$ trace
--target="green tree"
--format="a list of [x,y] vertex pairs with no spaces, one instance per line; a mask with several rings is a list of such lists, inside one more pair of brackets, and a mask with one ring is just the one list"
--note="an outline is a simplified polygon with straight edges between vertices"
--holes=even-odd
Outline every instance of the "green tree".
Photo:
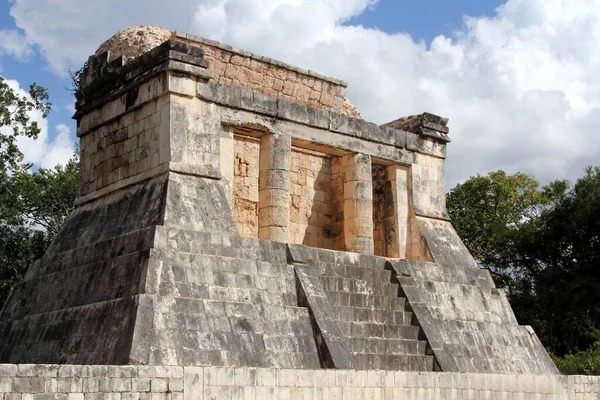
[[41,257],[50,243],[58,233],[68,213],[73,209],[73,205],[79,193],[79,160],[77,152],[64,167],[59,165],[52,169],[40,169],[34,172],[24,169],[18,171],[9,176],[4,184],[11,196],[4,201],[3,211],[5,216],[4,223],[0,225],[0,307],[4,302],[12,285],[22,279],[29,264],[36,259]]
[[509,175],[500,170],[484,176],[478,175],[455,187],[447,196],[447,208],[455,229],[471,253],[481,266],[490,270],[497,284],[509,290],[515,282],[513,277],[522,275],[530,261],[524,252],[522,244],[528,241],[535,230],[543,211],[552,207],[564,197],[568,187],[567,181],[556,181],[547,186],[542,187],[533,177],[520,173]]
[[34,172],[30,171],[31,165],[23,164],[23,155],[17,145],[17,137],[37,138],[40,128],[35,120],[31,118],[32,112],[39,112],[45,119],[51,107],[46,89],[35,84],[31,85],[28,95],[21,95],[10,87],[4,79],[0,76],[0,136],[0,309],[12,285],[22,278],[29,264],[34,260],[41,257],[52,240],[58,232],[66,216],[71,209],[79,191],[79,161],[76,154],[64,167],[60,166],[53,169],[40,169]]
[[491,173],[487,176],[476,176],[454,188],[447,196],[448,210],[458,233],[481,266],[490,269],[498,285],[508,292],[511,304],[520,323],[533,326],[544,344],[557,356],[571,355],[556,364],[564,371],[596,371],[598,352],[596,343],[600,342],[600,203],[600,168],[588,168],[571,189],[567,181],[555,181],[543,187],[533,178],[523,174],[508,175],[501,171]]
[[28,95],[20,95],[10,87],[3,77],[0,77],[0,128],[7,128],[0,131],[0,172],[6,173],[10,169],[20,169],[23,156],[16,143],[17,137],[22,136],[33,138],[37,138],[40,131],[37,121],[31,119],[30,114],[33,111],[39,111],[44,119],[51,110],[51,103],[48,101],[49,97],[47,90],[33,83],[30,87]]
[[545,338],[545,343],[558,355],[568,354],[588,350],[600,339],[600,169],[588,167],[561,202],[542,216],[536,234],[524,249],[535,262],[530,265],[529,272],[535,284],[530,292],[521,294],[525,296],[535,296],[537,307],[537,319],[545,322],[540,328]]

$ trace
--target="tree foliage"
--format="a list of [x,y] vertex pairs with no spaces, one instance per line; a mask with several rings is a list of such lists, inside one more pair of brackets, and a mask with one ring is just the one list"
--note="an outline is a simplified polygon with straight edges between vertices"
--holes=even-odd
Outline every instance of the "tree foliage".
[[79,192],[79,160],[77,154],[64,167],[59,165],[52,169],[40,169],[34,172],[24,169],[19,170],[8,177],[5,186],[9,189],[0,200],[2,204],[2,215],[4,223],[0,224],[0,308],[3,303],[12,285],[22,278],[29,264],[34,260],[41,257],[50,243],[58,233],[67,215],[72,209]]
[[562,364],[566,370],[573,370],[574,360],[588,360],[598,356],[596,346],[600,338],[600,168],[589,167],[571,189],[567,181],[555,181],[543,187],[532,177],[520,173],[510,176],[502,171],[493,172],[486,176],[476,176],[457,186],[447,196],[448,210],[458,234],[463,238],[465,244],[483,268],[490,269],[498,286],[505,289],[520,323],[533,326],[544,344],[557,356],[571,355]]
[[71,209],[79,191],[79,161],[76,154],[64,167],[58,166],[52,169],[41,169],[31,172],[31,165],[23,164],[23,155],[17,144],[17,137],[37,138],[40,128],[36,120],[32,118],[32,113],[39,113],[44,119],[50,110],[47,90],[33,83],[30,87],[28,95],[21,95],[10,87],[4,79],[0,76],[0,309],[12,285],[22,278],[29,264],[34,260],[41,257],[52,240],[58,232],[66,216]]
[[51,103],[48,102],[49,96],[46,89],[35,84],[31,84],[28,95],[22,96],[20,95],[8,85],[4,78],[0,77],[0,127],[2,130],[0,134],[0,172],[5,172],[9,169],[14,169],[19,168],[22,160],[22,154],[16,143],[17,137],[22,136],[36,138],[40,132],[40,128],[35,120],[32,120],[31,115],[32,111],[37,111],[41,113],[42,118],[45,118],[51,110]]
[[490,269],[497,283],[509,289],[513,277],[524,272],[523,268],[529,261],[523,250],[523,243],[528,241],[531,235],[538,227],[539,218],[544,211],[551,208],[565,196],[568,186],[567,181],[557,181],[541,188],[539,182],[532,177],[521,173],[509,176],[503,171],[495,171],[486,176],[475,176],[462,184],[458,184],[447,196],[448,211],[457,232],[475,258],[482,267]]

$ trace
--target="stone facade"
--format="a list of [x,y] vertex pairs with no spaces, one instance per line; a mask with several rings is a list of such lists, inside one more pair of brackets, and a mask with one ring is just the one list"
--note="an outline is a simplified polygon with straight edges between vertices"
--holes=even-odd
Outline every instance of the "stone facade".
[[[137,54],[135,48],[140,27],[113,37],[88,62],[77,97],[77,120],[82,152],[82,194],[57,239],[14,288],[0,314],[0,362],[29,363],[250,367],[286,370],[359,369],[340,379],[362,379],[375,370],[524,374],[557,374],[556,368],[531,328],[519,326],[504,294],[495,288],[488,272],[478,266],[452,228],[445,210],[445,161],[448,138],[447,120],[427,113],[379,126],[342,113],[345,83],[205,39],[154,29]],[[293,386],[286,372],[271,372],[283,377],[276,385],[281,395]],[[308,381],[315,392],[318,373],[298,372],[298,382]],[[217,390],[239,394],[229,384]],[[224,368],[225,375],[250,372]],[[150,49],[150,43],[166,38],[163,43]],[[334,385],[354,387],[350,381]]]

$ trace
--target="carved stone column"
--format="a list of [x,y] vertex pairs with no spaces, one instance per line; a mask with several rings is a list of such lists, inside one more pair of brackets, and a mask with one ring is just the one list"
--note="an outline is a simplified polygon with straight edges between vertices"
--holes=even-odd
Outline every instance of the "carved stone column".
[[289,242],[290,208],[290,197],[289,193],[290,179],[291,137],[282,135],[269,134],[261,137],[260,148],[259,171],[259,230],[258,235],[260,239]]
[[344,234],[346,251],[368,254],[374,254],[373,229],[373,213],[372,174],[371,159],[369,155],[360,154],[353,154],[345,155],[343,159],[344,177]]

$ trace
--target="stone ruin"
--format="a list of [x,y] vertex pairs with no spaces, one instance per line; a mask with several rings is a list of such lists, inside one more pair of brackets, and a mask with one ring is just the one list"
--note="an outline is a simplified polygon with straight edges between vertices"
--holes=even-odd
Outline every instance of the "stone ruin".
[[518,324],[503,291],[496,289],[488,271],[480,269],[455,232],[445,210],[445,163],[448,134],[447,119],[426,113],[378,125],[363,120],[345,96],[346,82],[195,36],[146,26],[120,31],[89,58],[80,81],[75,114],[81,153],[81,197],[45,256],[31,265],[23,281],[14,287],[0,315],[0,363],[232,366],[305,369],[323,368],[461,372],[554,374],[558,372],[532,328]]

